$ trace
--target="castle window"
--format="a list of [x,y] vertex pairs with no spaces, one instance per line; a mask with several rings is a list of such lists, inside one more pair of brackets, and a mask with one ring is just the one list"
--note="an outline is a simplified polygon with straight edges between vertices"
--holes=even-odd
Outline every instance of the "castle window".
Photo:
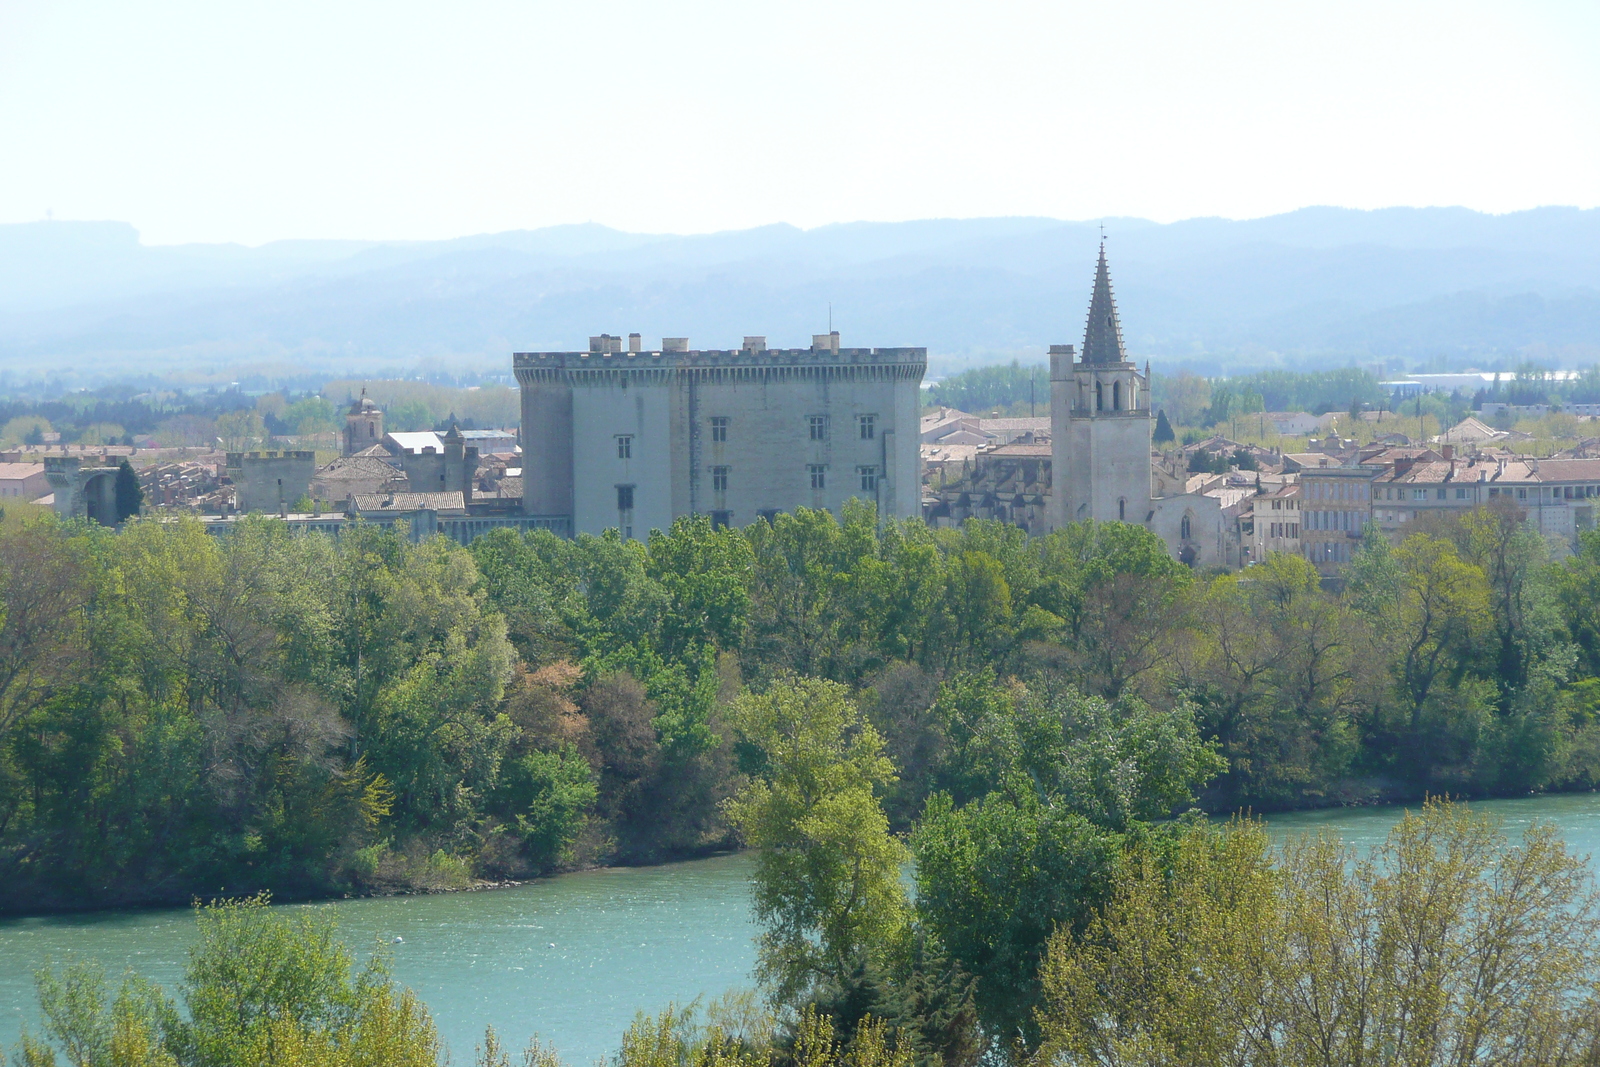
[[711,518],[713,529],[724,529],[731,525],[731,512],[724,510],[711,511]]
[[617,435],[615,439],[617,446],[617,455],[619,459],[630,459],[631,455],[633,435]]
[[826,439],[827,419],[826,415],[810,415],[808,419],[810,440],[819,441]]
[[827,469],[825,465],[808,465],[808,470],[810,481],[810,485],[813,490],[823,490],[826,486],[826,471]]
[[1122,391],[1120,382],[1113,382],[1113,410],[1122,410]]
[[859,416],[859,435],[862,440],[870,440],[875,438],[875,424],[876,418],[875,414],[868,414]]
[[715,466],[711,468],[713,491],[720,493],[726,493],[728,486],[729,466]]
[[1095,409],[1097,412],[1103,410],[1104,405],[1103,402],[1104,398],[1103,393],[1103,383],[1096,381],[1095,390]]
[[375,437],[375,424],[369,423],[369,437]]
[[634,507],[634,485],[617,485],[616,489],[617,493],[617,507],[620,512],[631,512]]
[[774,523],[781,509],[757,509],[758,518],[765,521],[770,525]]
[[1192,535],[1192,525],[1190,516],[1186,515],[1181,519],[1180,526],[1180,539],[1190,539]]
[[710,420],[712,443],[727,443],[728,433],[729,417],[722,417],[712,417]]
[[874,466],[862,466],[857,468],[860,478],[860,488],[862,492],[876,492],[878,483],[878,468]]
[[1118,504],[1118,509],[1119,513],[1118,517],[1119,521],[1126,521],[1126,499],[1119,499]]

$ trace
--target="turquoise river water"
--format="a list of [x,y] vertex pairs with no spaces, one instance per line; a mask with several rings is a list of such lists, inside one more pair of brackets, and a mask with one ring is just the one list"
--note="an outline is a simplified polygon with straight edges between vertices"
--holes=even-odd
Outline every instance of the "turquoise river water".
[[[555,1045],[570,1065],[582,1067],[609,1053],[637,1009],[653,1010],[749,984],[754,952],[748,883],[754,859],[741,854],[649,868],[615,869],[572,874],[520,887],[481,892],[341,901],[284,907],[331,907],[345,940],[363,951],[382,941],[392,954],[396,977],[426,1001],[457,1063],[468,1063],[486,1025],[492,1023],[507,1043],[519,1048],[535,1031]],[[0,921],[0,1045],[9,1050],[25,1025],[38,1030],[33,971],[74,958],[98,958],[113,977],[131,968],[173,989],[194,931],[187,909],[108,912]],[[1536,819],[1554,821],[1579,854],[1600,855],[1600,793],[1487,802],[1476,806],[1502,815],[1513,834]],[[1329,830],[1364,850],[1382,839],[1401,813],[1399,808],[1364,808],[1273,816],[1268,825],[1275,834]]]

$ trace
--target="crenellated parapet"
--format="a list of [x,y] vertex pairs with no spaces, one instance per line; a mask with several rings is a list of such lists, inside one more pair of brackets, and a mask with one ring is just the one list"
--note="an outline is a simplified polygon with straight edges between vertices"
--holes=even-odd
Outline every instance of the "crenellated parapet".
[[520,385],[561,382],[577,385],[626,379],[664,384],[676,379],[693,378],[705,381],[779,381],[803,379],[869,381],[920,380],[927,370],[927,348],[844,348],[836,350],[812,348],[774,349],[551,352],[514,353],[514,371]]

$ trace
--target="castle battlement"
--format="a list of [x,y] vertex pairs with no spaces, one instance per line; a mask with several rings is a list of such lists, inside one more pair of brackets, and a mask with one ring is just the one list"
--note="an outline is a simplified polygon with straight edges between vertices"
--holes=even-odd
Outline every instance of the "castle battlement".
[[514,370],[520,382],[566,379],[577,384],[587,378],[620,376],[649,378],[666,375],[760,378],[817,377],[922,378],[927,366],[927,348],[845,348],[837,350],[813,348],[698,350],[523,352],[513,354]]

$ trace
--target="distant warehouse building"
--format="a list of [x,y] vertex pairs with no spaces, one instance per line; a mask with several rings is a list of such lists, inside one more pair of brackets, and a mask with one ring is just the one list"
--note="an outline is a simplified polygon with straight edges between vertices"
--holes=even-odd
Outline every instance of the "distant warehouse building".
[[578,533],[617,528],[626,536],[641,537],[683,515],[705,514],[717,525],[741,525],[802,506],[838,512],[850,497],[872,502],[884,518],[920,515],[919,428],[920,384],[926,368],[926,348],[840,348],[838,332],[815,336],[809,349],[768,349],[765,337],[747,337],[739,350],[690,350],[685,338],[665,338],[660,350],[644,351],[638,333],[623,339],[604,334],[590,339],[589,352],[517,352],[513,365],[522,392],[523,512]]

